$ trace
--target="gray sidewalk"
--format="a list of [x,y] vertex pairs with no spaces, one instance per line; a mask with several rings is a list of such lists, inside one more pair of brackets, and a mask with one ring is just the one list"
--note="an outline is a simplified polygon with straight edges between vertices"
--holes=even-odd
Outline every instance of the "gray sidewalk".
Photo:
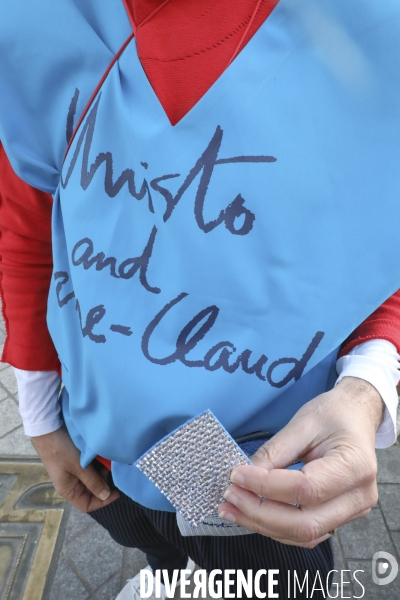
[[[120,547],[87,515],[80,513],[56,497],[29,441],[24,435],[19,415],[16,383],[12,368],[0,363],[0,600],[113,600],[128,578],[133,577],[146,563],[144,555],[138,551]],[[400,596],[400,576],[386,587],[373,584],[371,567],[373,555],[379,551],[390,552],[400,564],[400,444],[383,451],[378,451],[380,500],[378,504],[367,517],[351,523],[341,528],[334,538],[336,569],[354,571],[358,569],[365,571],[357,576],[365,588],[366,600],[398,600]],[[361,597],[362,588],[356,583],[343,586],[339,598]],[[4,338],[4,328],[0,326],[1,343]]]

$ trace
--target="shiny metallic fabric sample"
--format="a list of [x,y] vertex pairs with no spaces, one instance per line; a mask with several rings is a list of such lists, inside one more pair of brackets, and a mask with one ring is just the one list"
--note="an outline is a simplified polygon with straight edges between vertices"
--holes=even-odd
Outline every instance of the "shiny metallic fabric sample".
[[206,411],[183,425],[178,429],[155,445],[150,451],[139,459],[135,464],[160,490],[183,516],[190,525],[197,525],[209,515],[217,510],[218,506],[224,501],[223,494],[230,483],[230,476],[234,467],[245,464],[251,464],[250,460],[226,431],[210,411]]
[[191,536],[203,536],[228,537],[240,535],[253,534],[254,532],[230,522],[225,521],[219,517],[217,512],[207,516],[205,520],[194,526],[189,524],[183,517],[181,513],[177,512],[176,514],[178,527],[182,536],[186,537]]

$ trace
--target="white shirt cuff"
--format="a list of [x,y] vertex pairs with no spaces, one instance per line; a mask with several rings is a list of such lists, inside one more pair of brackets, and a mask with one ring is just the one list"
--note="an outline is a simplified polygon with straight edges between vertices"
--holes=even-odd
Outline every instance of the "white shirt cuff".
[[14,368],[18,386],[19,404],[19,410],[23,423],[24,431],[27,436],[33,437],[47,434],[59,429],[63,423],[59,398],[61,386],[61,379],[57,371],[27,371]]
[[400,378],[399,367],[400,357],[395,346],[390,341],[375,339],[360,344],[352,349],[348,354],[338,359],[336,367],[339,376],[336,384],[344,377],[350,376],[360,378],[372,384],[380,394],[385,405],[384,417],[382,423],[377,431],[375,444],[376,448],[386,448],[395,443],[397,435],[397,425],[398,397],[396,387]]

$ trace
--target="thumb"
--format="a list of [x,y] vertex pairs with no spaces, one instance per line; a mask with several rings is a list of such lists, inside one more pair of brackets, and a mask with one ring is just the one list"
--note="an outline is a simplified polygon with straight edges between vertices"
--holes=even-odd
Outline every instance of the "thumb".
[[293,419],[281,430],[257,450],[257,451],[251,458],[252,463],[256,466],[261,467],[268,470],[285,468],[289,466],[295,461],[309,452],[314,436],[310,428],[309,424]]
[[76,475],[89,491],[95,496],[104,502],[110,495],[111,491],[109,487],[105,481],[95,468],[91,465],[90,465],[84,469],[81,466],[79,471]]

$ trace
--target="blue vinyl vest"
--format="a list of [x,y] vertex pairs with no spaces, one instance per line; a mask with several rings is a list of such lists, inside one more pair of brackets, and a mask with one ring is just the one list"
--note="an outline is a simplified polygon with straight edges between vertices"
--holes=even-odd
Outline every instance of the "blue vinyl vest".
[[[54,270],[49,298],[48,325],[63,366],[63,412],[68,429],[86,464],[98,454],[112,460],[115,484],[136,501],[152,508],[173,510],[166,498],[131,464],[157,441],[196,414],[209,408],[234,437],[262,429],[274,433],[284,426],[304,403],[333,385],[338,347],[351,331],[400,286],[399,202],[400,198],[400,83],[392,76],[400,57],[399,26],[393,28],[387,7],[382,14],[376,2],[367,2],[360,15],[359,3],[347,1],[283,0],[223,75],[179,123],[172,127],[139,62],[134,39],[129,41],[86,110],[69,147],[54,200],[53,221]],[[72,99],[67,121],[70,125],[81,101],[79,88]]]

